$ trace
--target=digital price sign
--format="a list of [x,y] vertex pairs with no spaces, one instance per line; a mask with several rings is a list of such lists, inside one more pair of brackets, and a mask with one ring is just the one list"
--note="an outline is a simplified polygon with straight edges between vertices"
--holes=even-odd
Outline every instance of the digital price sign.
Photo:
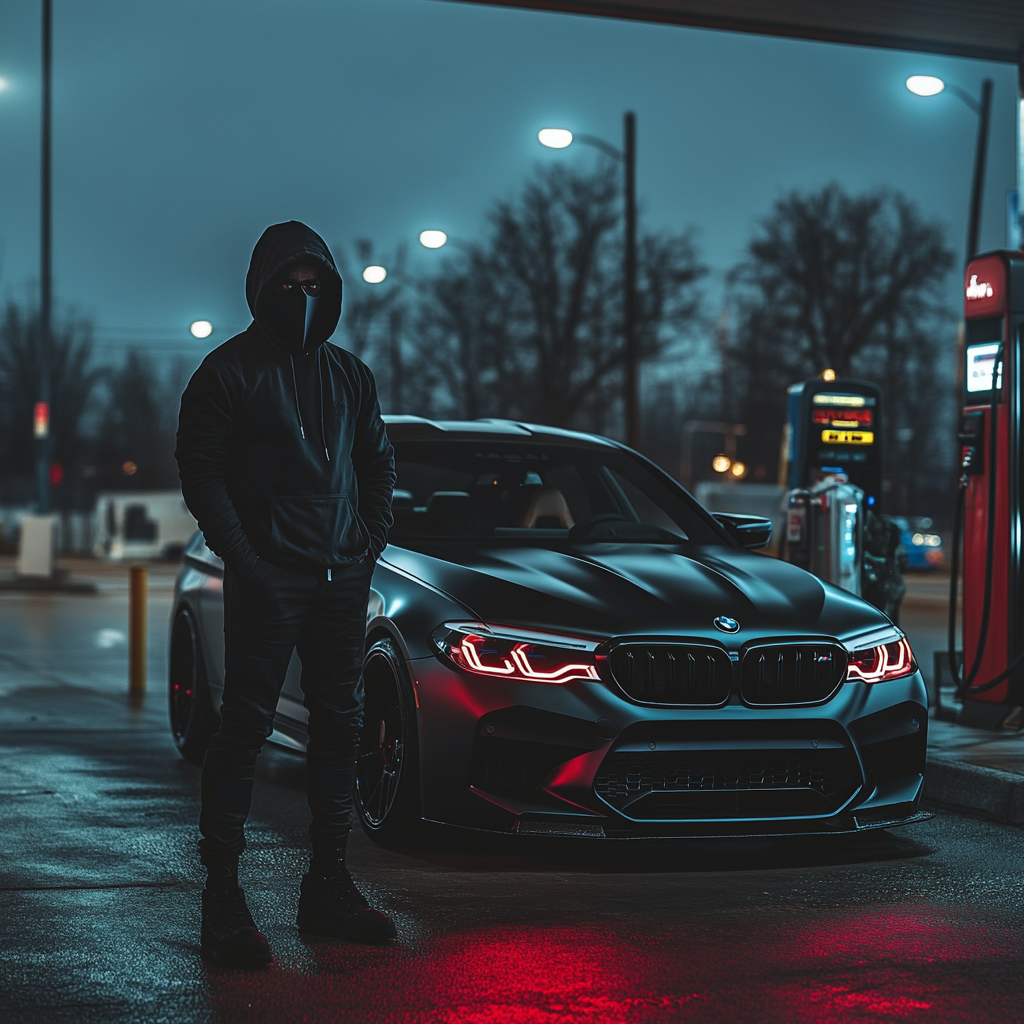
[[787,450],[789,462],[789,488],[808,488],[828,476],[842,475],[864,491],[867,504],[878,509],[882,492],[881,427],[881,391],[875,384],[854,380],[835,380],[827,382],[817,378],[791,386],[789,390],[789,441]]
[[819,442],[830,445],[870,445],[874,443],[874,400],[865,396],[828,393],[817,393],[812,398],[812,420],[815,425],[825,425],[820,434]]

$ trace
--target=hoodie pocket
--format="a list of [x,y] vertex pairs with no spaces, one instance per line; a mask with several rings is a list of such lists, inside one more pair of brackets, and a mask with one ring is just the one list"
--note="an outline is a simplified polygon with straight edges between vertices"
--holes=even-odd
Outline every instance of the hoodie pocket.
[[361,558],[368,548],[368,536],[346,494],[329,495],[284,496],[271,499],[271,543],[276,553],[289,560],[320,565],[336,565]]

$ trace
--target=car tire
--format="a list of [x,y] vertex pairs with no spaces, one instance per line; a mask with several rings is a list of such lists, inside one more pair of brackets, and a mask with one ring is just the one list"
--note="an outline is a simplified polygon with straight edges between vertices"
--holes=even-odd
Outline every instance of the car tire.
[[181,608],[176,615],[172,627],[168,678],[169,714],[172,737],[178,750],[185,759],[194,764],[201,765],[210,742],[219,724],[219,717],[214,709],[207,679],[205,658],[194,615],[186,608]]
[[359,746],[354,787],[356,808],[365,833],[374,841],[385,845],[404,846],[415,841],[421,825],[418,744],[414,694],[404,659],[391,639],[380,639],[369,647],[364,660],[364,723]]

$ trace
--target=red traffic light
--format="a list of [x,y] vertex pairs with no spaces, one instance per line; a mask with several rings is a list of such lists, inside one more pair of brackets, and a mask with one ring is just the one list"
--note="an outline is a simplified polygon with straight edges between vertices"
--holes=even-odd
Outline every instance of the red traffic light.
[[45,402],[38,402],[34,404],[33,419],[33,428],[34,436],[38,439],[43,439],[49,436],[49,405]]

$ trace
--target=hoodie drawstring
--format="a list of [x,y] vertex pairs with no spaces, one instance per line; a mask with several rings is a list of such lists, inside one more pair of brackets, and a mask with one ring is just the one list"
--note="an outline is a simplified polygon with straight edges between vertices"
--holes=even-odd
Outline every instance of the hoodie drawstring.
[[323,354],[323,349],[319,348],[317,354],[318,384],[320,407],[321,433],[324,445],[325,457],[329,463],[330,459],[327,443],[325,423],[323,391],[322,368],[321,357]]
[[[319,349],[317,355],[318,392],[321,432],[326,460],[331,462],[327,442],[325,426],[325,417],[323,393],[323,379],[321,358],[323,349]],[[294,357],[289,353],[289,358],[293,383],[293,389],[296,411],[302,439],[306,440],[299,402]]]
[[300,430],[301,437],[305,439],[304,429],[300,409],[296,375],[293,355],[289,355],[291,370],[296,411]]

